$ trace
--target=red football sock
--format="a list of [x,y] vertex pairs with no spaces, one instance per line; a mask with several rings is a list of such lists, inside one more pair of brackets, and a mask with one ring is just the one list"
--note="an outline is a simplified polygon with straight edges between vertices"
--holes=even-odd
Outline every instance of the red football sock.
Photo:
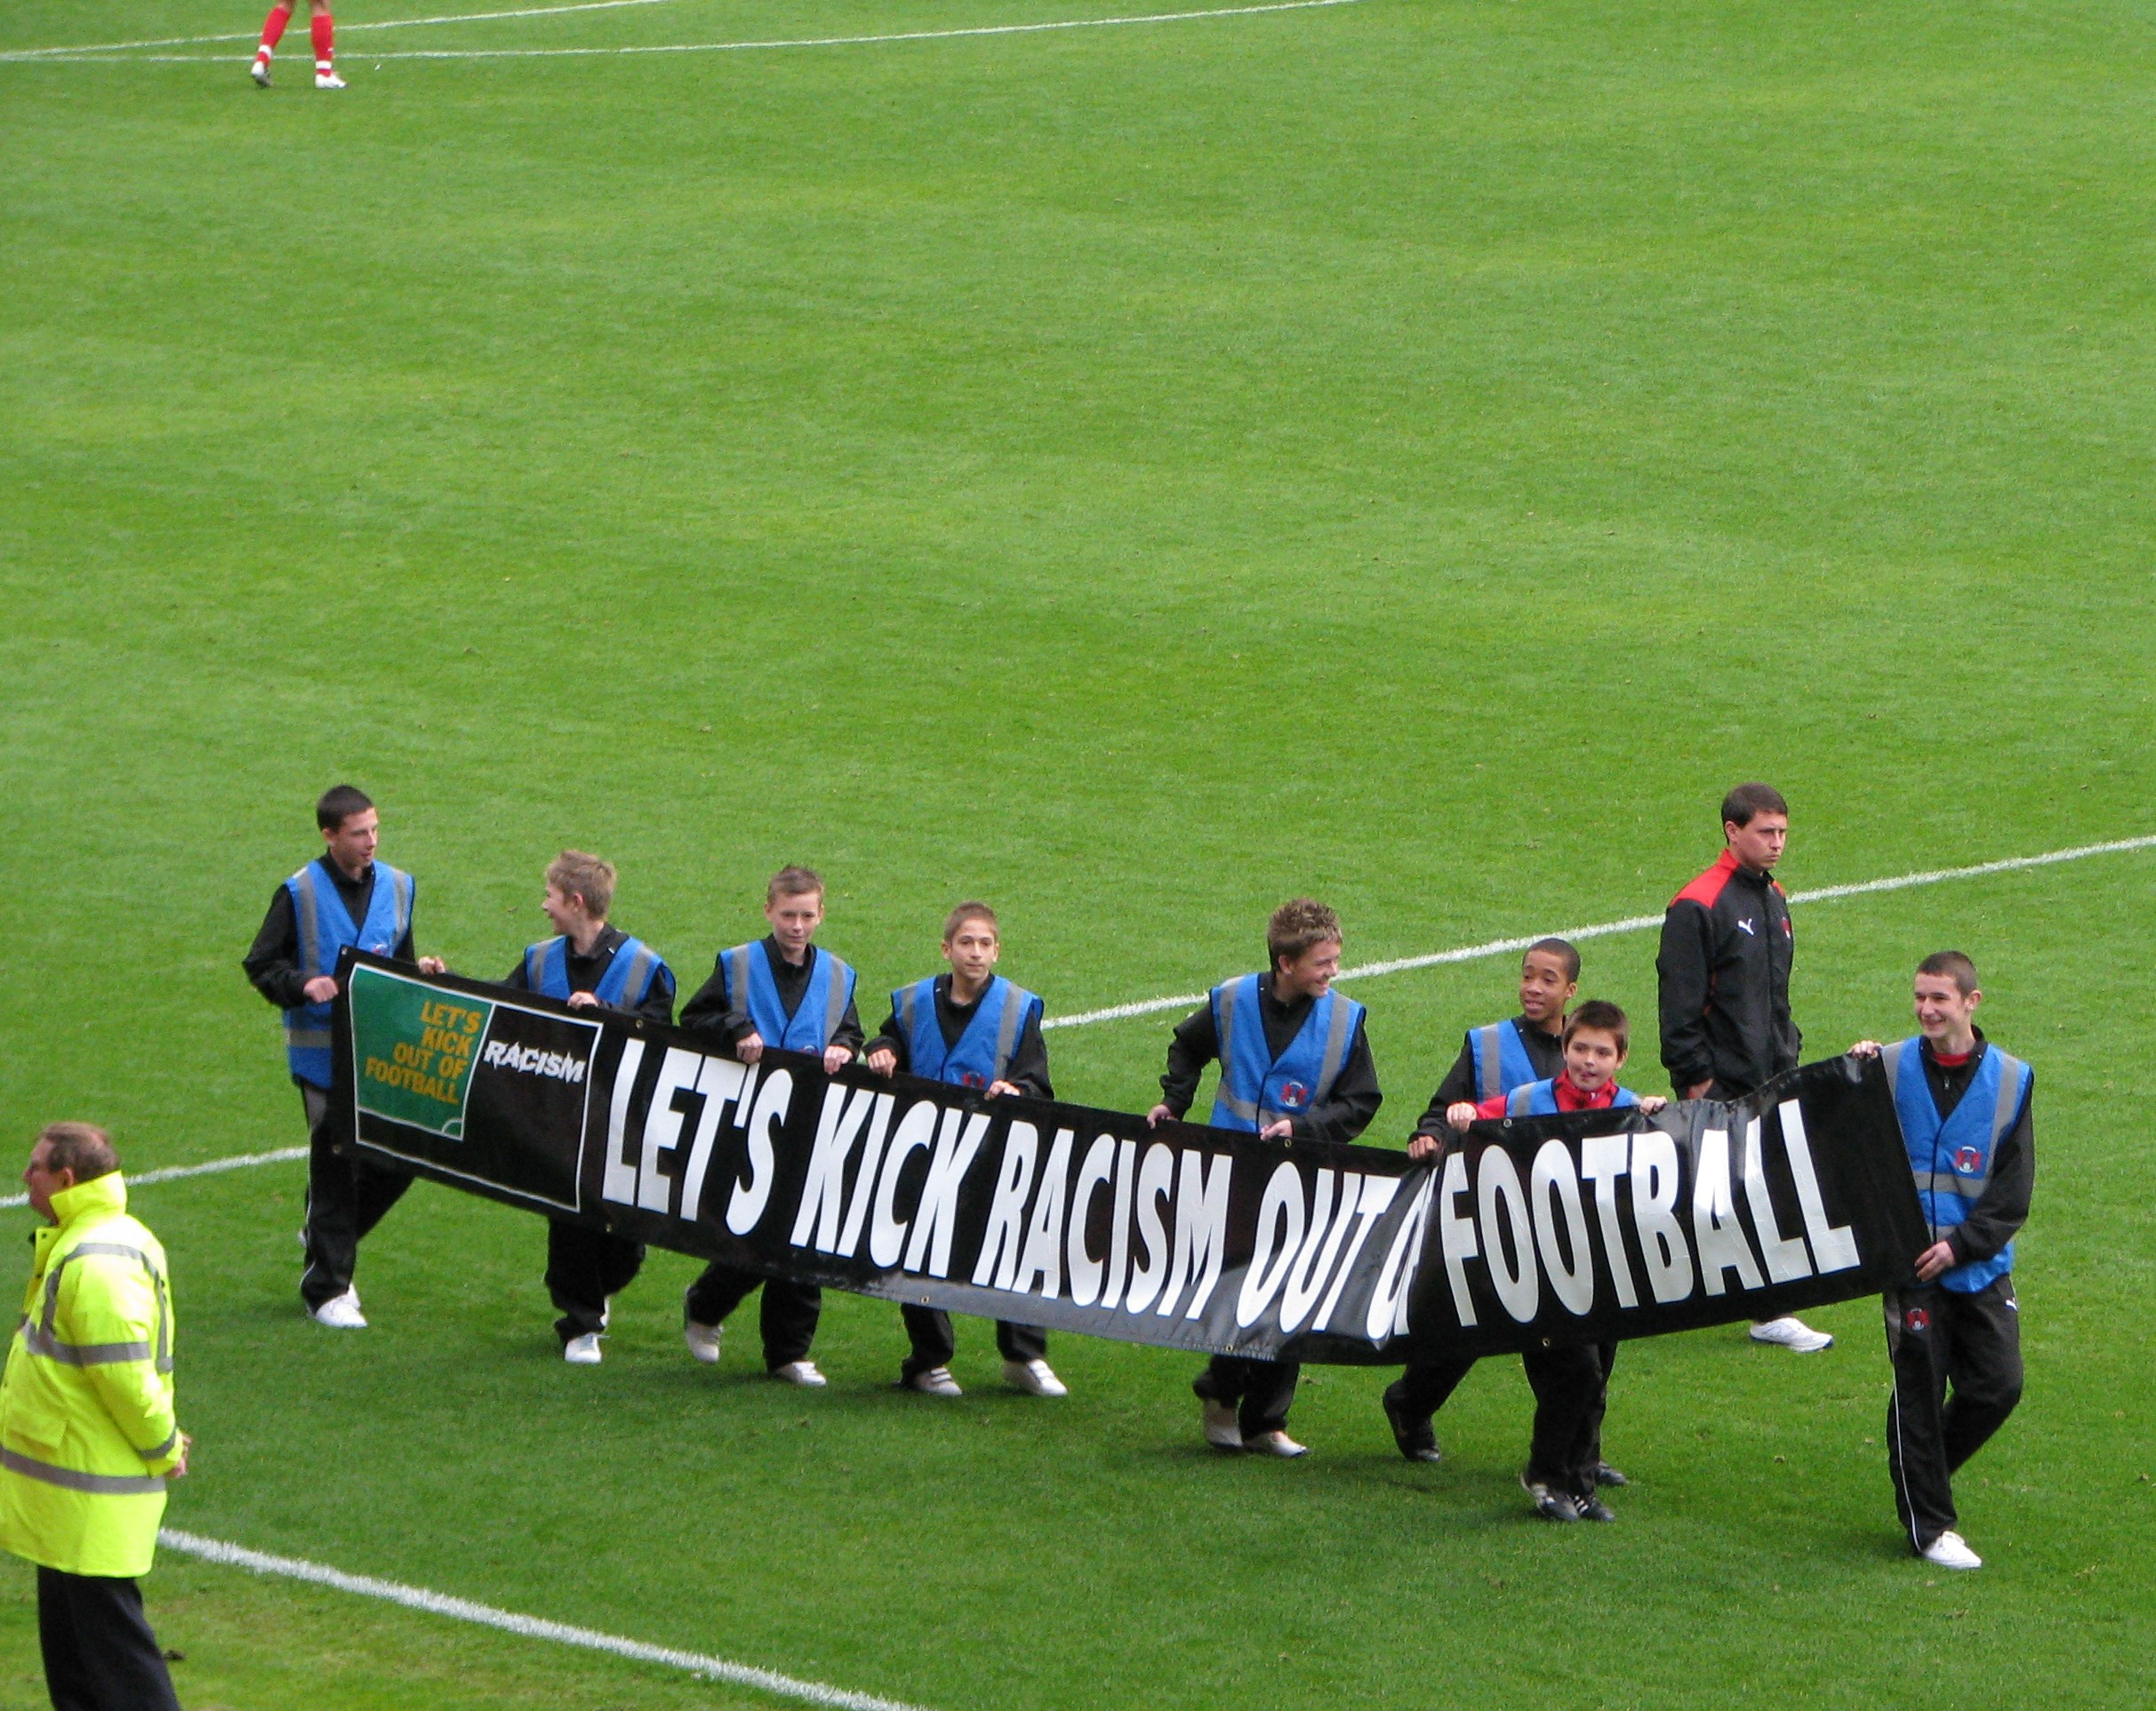
[[333,23],[331,14],[325,12],[313,15],[311,21],[311,33],[316,60],[319,68],[327,68],[332,62],[333,48]]
[[265,53],[271,52],[280,40],[291,16],[291,5],[279,3],[268,14],[263,27],[260,52]]

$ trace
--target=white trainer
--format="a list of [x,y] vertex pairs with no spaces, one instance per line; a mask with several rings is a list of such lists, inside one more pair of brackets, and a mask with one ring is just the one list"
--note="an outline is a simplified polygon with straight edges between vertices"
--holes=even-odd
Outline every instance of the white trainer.
[[902,1379],[900,1387],[912,1389],[922,1394],[942,1397],[955,1398],[963,1395],[963,1391],[947,1367],[938,1366]]
[[356,1290],[349,1289],[314,1309],[311,1315],[317,1323],[336,1329],[359,1329],[367,1327],[368,1323],[362,1312]]
[[778,1380],[802,1387],[815,1388],[826,1387],[828,1380],[812,1361],[799,1360],[771,1369],[771,1376]]
[[690,1320],[685,1320],[683,1331],[684,1339],[688,1351],[696,1361],[704,1364],[717,1364],[721,1358],[722,1326],[707,1325]]
[[1309,1448],[1290,1437],[1285,1431],[1276,1430],[1243,1440],[1242,1447],[1246,1451],[1289,1459],[1302,1457],[1310,1453]]
[[251,67],[251,76],[259,88],[268,89],[271,85],[271,61],[267,53],[258,53]]
[[1006,1361],[1003,1363],[1003,1375],[1006,1382],[1015,1388],[1027,1394],[1044,1398],[1062,1398],[1069,1394],[1067,1387],[1042,1359]]
[[1201,1415],[1204,1436],[1207,1443],[1217,1449],[1239,1452],[1245,1446],[1235,1404],[1201,1399]]
[[1768,1321],[1753,1323],[1748,1333],[1753,1341],[1787,1347],[1796,1353],[1819,1352],[1832,1347],[1834,1340],[1832,1335],[1813,1330],[1793,1315],[1786,1315]]
[[315,87],[318,90],[344,90],[347,86],[345,82],[332,70],[325,69],[318,66],[314,79]]
[[1920,1553],[1922,1558],[1934,1565],[1949,1570],[1975,1570],[1983,1567],[1982,1559],[1957,1531],[1948,1531],[1940,1534]]
[[583,1333],[569,1340],[564,1347],[563,1356],[565,1363],[575,1365],[595,1365],[600,1363],[603,1357],[597,1333]]

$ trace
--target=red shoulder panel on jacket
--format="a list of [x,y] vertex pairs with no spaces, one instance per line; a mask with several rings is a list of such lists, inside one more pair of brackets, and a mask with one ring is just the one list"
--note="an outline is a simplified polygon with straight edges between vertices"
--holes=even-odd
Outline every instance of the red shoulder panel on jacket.
[[1693,880],[1672,900],[1672,907],[1679,902],[1690,901],[1711,911],[1738,864],[1733,852],[1726,850],[1717,862]]

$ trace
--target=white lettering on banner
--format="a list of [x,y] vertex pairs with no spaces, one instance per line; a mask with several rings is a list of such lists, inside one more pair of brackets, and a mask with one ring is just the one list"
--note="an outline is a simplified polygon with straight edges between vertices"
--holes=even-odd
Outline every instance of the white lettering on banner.
[[1776,1219],[1764,1171],[1761,1119],[1752,1117],[1747,1126],[1744,1147],[1743,1179],[1756,1237],[1766,1262],[1768,1275],[1777,1283],[1802,1279],[1812,1275],[1802,1236],[1783,1237]]
[[[897,1100],[894,1097],[876,1103],[842,1231],[835,1252],[848,1258],[856,1253],[878,1173],[883,1150],[891,1131],[891,1117]],[[931,1101],[917,1101],[915,1108],[935,1108]]]
[[635,1164],[625,1156],[627,1115],[645,1043],[638,1038],[625,1039],[616,1068],[610,1105],[608,1139],[602,1173],[602,1197],[624,1206],[635,1203],[637,1172]]
[[1133,1315],[1142,1313],[1154,1303],[1166,1278],[1170,1265],[1166,1231],[1160,1211],[1160,1201],[1172,1191],[1175,1164],[1175,1150],[1164,1141],[1149,1146],[1138,1170],[1135,1197],[1136,1229],[1145,1252],[1145,1264],[1133,1266],[1123,1308]]
[[828,1082],[789,1241],[794,1247],[810,1246],[827,1253],[837,1250],[846,1182],[846,1164],[878,1098],[891,1103],[893,1096]]
[[[1478,1214],[1485,1242],[1485,1262],[1490,1280],[1502,1305],[1515,1321],[1525,1324],[1534,1320],[1539,1305],[1540,1283],[1530,1211],[1513,1160],[1503,1147],[1492,1146],[1482,1152],[1478,1171]],[[1508,1242],[1513,1257],[1509,1265],[1504,1255]]]
[[1128,1269],[1130,1219],[1137,1145],[1134,1139],[1125,1139],[1118,1141],[1110,1225],[1110,1252],[1109,1275],[1099,1303],[1104,1309],[1118,1307]]
[[[1543,1269],[1559,1301],[1577,1317],[1591,1311],[1595,1295],[1595,1270],[1593,1252],[1572,1155],[1563,1141],[1551,1139],[1539,1149],[1530,1170],[1529,1198]],[[1561,1214],[1563,1228],[1560,1233],[1554,1208]]]
[[585,1079],[588,1059],[495,1039],[490,1041],[481,1054],[481,1062],[487,1067],[509,1069],[560,1080],[576,1085]]
[[[765,1076],[746,1123],[750,1175],[738,1182],[729,1200],[725,1226],[734,1235],[746,1235],[761,1219],[776,1178],[775,1153],[770,1131],[783,1121],[792,1100],[792,1073],[781,1067]],[[736,1100],[737,1123],[746,1101]]]
[[1072,1195],[1067,1258],[1070,1298],[1076,1306],[1089,1307],[1101,1298],[1103,1263],[1093,1257],[1086,1243],[1092,1201],[1099,1189],[1110,1184],[1114,1173],[1115,1138],[1104,1132],[1095,1137],[1081,1163]]
[[1389,1207],[1399,1191],[1399,1178],[1367,1174],[1362,1178],[1362,1188],[1355,1209],[1356,1225],[1354,1233],[1334,1275],[1334,1282],[1310,1326],[1314,1331],[1325,1331],[1376,1219]]
[[[1310,1231],[1294,1264],[1291,1266],[1282,1291],[1279,1321],[1283,1333],[1291,1333],[1300,1328],[1320,1298],[1359,1195],[1359,1175],[1321,1168],[1317,1174]],[[1336,1179],[1338,1215],[1334,1215]]]
[[[1455,1205],[1470,1193],[1469,1173],[1465,1155],[1456,1149],[1447,1152],[1438,1196],[1439,1237],[1458,1323],[1463,1327],[1473,1327],[1479,1322],[1465,1273],[1465,1261],[1479,1256],[1479,1247],[1477,1227],[1471,1217],[1460,1217]],[[1374,1338],[1383,1334],[1376,1327],[1375,1312],[1369,1334]]]
[[1797,1188],[1815,1269],[1822,1274],[1855,1267],[1861,1260],[1850,1226],[1831,1224],[1825,1211],[1799,1104],[1791,1099],[1779,1105],[1783,1146]]
[[1038,1279],[1040,1293],[1053,1298],[1062,1294],[1062,1257],[1070,1161],[1075,1138],[1075,1131],[1065,1127],[1055,1131],[1048,1158],[1039,1171],[1032,1209],[1027,1222],[1023,1251],[1012,1286],[1018,1293],[1033,1293]]
[[1764,1283],[1735,1210],[1729,1167],[1727,1132],[1720,1128],[1703,1130],[1697,1150],[1692,1209],[1695,1240],[1702,1280],[1709,1296],[1725,1294],[1724,1272],[1735,1270],[1742,1288],[1758,1289]]
[[986,1113],[968,1115],[955,1107],[945,1112],[913,1221],[913,1231],[904,1262],[907,1271],[922,1272],[941,1279],[949,1275],[951,1247],[957,1222],[958,1191],[989,1129],[990,1119]]
[[925,1099],[911,1107],[893,1134],[884,1154],[870,1211],[869,1256],[873,1264],[886,1267],[896,1266],[903,1253],[908,1227],[896,1217],[896,1196],[905,1163],[911,1152],[931,1148],[940,1116],[946,1115]]
[[1633,1136],[1631,1164],[1633,1219],[1654,1299],[1664,1305],[1688,1298],[1693,1291],[1695,1277],[1692,1257],[1674,1208],[1681,1187],[1675,1140],[1662,1131],[1647,1130]]
[[1623,1135],[1587,1138],[1581,1146],[1581,1174],[1593,1184],[1596,1213],[1619,1306],[1627,1308],[1638,1307],[1638,1296],[1625,1248],[1615,1190],[1619,1178],[1626,1176],[1630,1154],[1630,1139]]
[[1238,1303],[1238,1323],[1246,1329],[1261,1318],[1285,1282],[1301,1248],[1308,1220],[1300,1170],[1294,1163],[1283,1161],[1275,1169],[1263,1191],[1257,1217],[1254,1245]]
[[1023,1221],[1036,1166],[1038,1132],[1032,1124],[1014,1123],[1006,1131],[989,1217],[973,1275],[974,1285],[1006,1287],[1014,1274],[1022,1241]]
[[1224,1259],[1233,1157],[1224,1153],[1214,1157],[1209,1170],[1203,1154],[1192,1150],[1182,1154],[1176,1204],[1173,1265],[1157,1311],[1162,1317],[1171,1315],[1187,1283],[1192,1289],[1183,1317],[1193,1322],[1199,1317],[1218,1281]]
[[669,1047],[663,1059],[644,1123],[639,1178],[636,1203],[639,1208],[664,1215],[670,1211],[671,1179],[660,1169],[660,1154],[672,1150],[678,1143],[684,1115],[675,1102],[677,1094],[693,1090],[703,1060],[700,1053],[679,1047]]
[[1437,1176],[1426,1174],[1407,1216],[1402,1221],[1383,1267],[1367,1314],[1366,1327],[1369,1338],[1377,1340],[1407,1332],[1408,1312]]
[[703,1188],[713,1148],[724,1113],[731,1102],[746,1096],[747,1086],[753,1083],[754,1071],[731,1059],[706,1056],[698,1076],[695,1089],[703,1099],[687,1168],[683,1174],[679,1216],[693,1221],[701,1217]]

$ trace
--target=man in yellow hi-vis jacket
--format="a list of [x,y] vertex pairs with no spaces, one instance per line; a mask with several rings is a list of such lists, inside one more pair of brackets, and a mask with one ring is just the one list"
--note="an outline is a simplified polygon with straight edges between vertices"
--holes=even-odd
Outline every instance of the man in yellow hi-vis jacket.
[[40,1633],[49,1692],[60,1711],[180,1711],[164,1659],[144,1615],[136,1579],[150,1567],[169,1478],[185,1475],[188,1440],[178,1428],[174,1411],[172,1307],[164,1251],[153,1235],[126,1212],[126,1191],[108,1136],[91,1124],[61,1123],[41,1131],[23,1175],[31,1207],[52,1226],[36,1232],[31,1282],[0,1384],[0,1547],[37,1564]]

